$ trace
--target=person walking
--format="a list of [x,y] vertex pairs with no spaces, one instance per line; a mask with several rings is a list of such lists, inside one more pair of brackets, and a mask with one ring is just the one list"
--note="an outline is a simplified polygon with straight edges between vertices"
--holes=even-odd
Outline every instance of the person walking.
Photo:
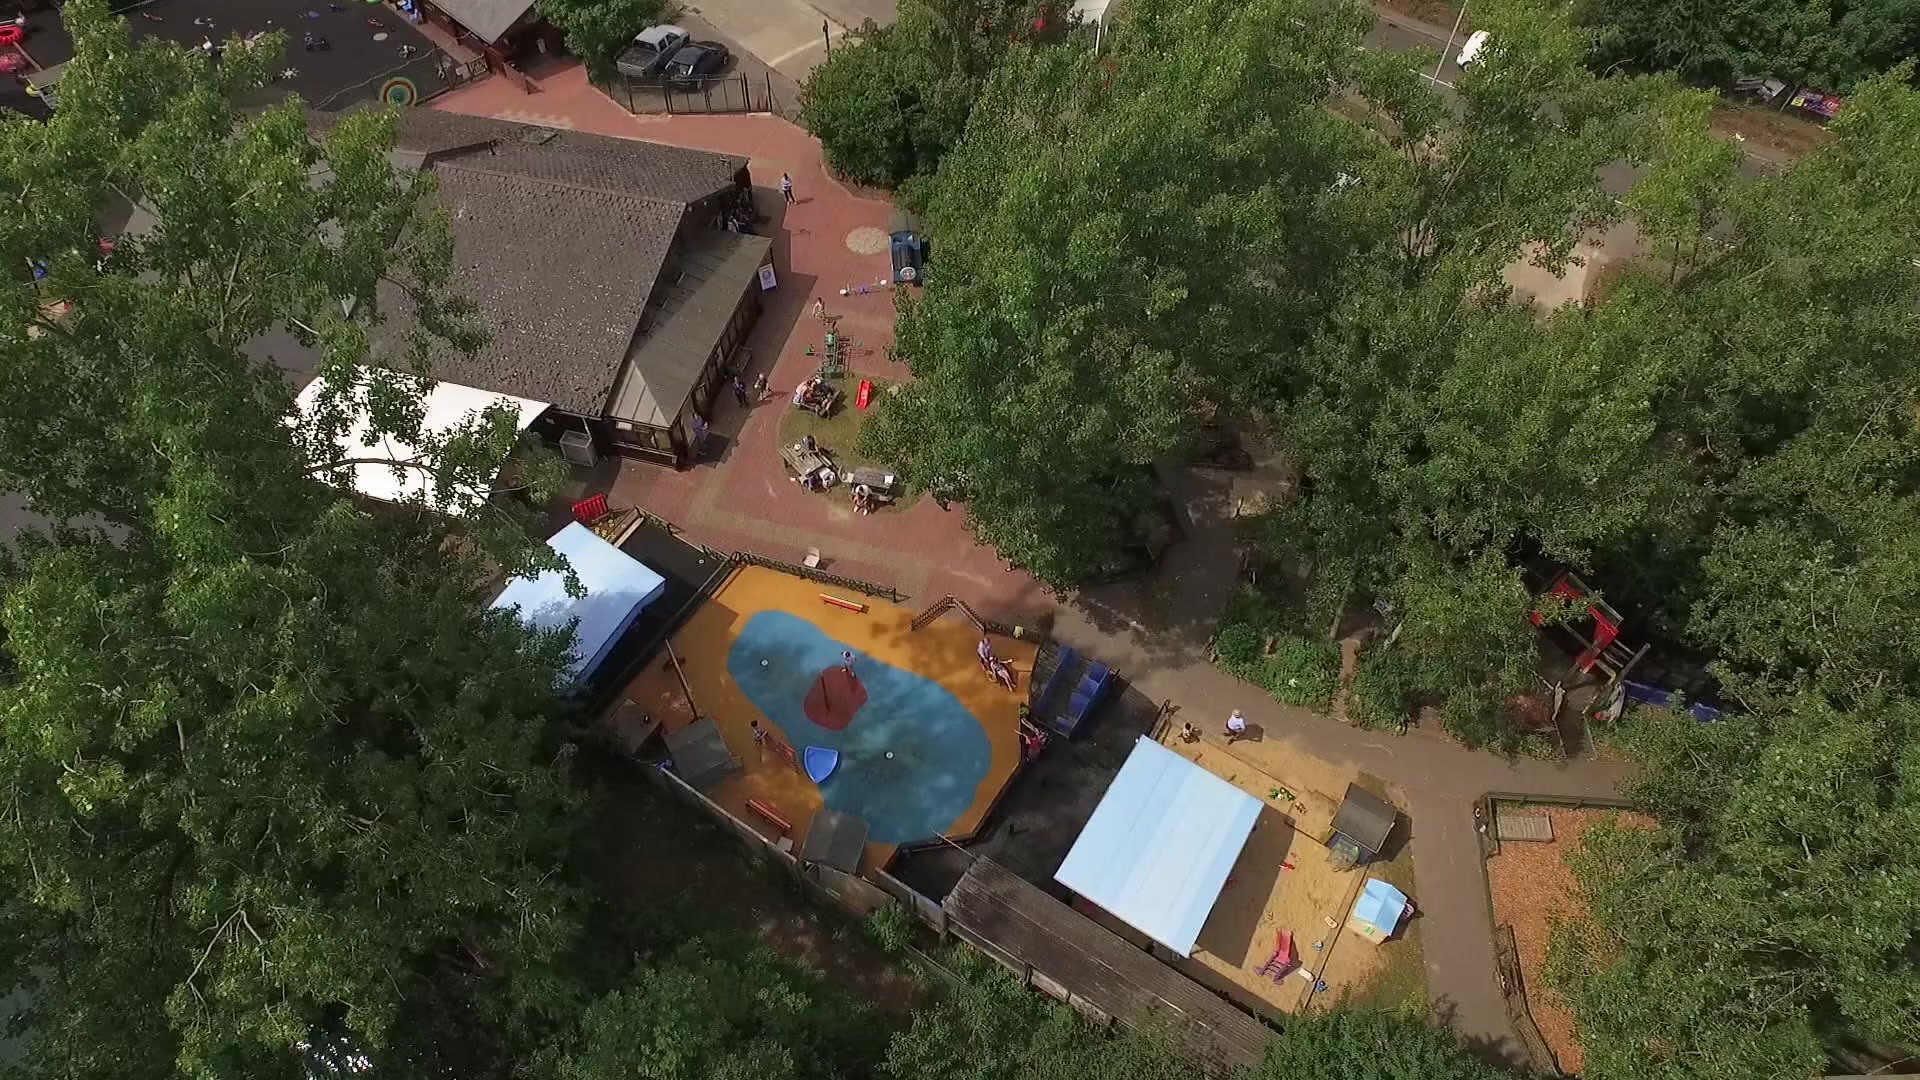
[[748,403],[748,392],[745,382],[738,375],[732,379],[731,388],[734,396],[739,406],[746,407]]
[[750,726],[752,738],[760,755],[764,758],[765,745],[767,734],[766,730],[762,728],[757,719],[750,719]]
[[789,174],[783,172],[780,184],[781,191],[785,202],[791,204],[796,202],[794,194],[793,183]]
[[1234,709],[1226,720],[1226,739],[1229,744],[1244,736],[1247,726],[1246,718],[1240,710]]
[[857,656],[851,649],[844,650],[841,657],[843,672],[850,678],[854,677],[853,666]]
[[757,375],[753,387],[756,401],[764,403],[771,394],[768,374],[763,372]]

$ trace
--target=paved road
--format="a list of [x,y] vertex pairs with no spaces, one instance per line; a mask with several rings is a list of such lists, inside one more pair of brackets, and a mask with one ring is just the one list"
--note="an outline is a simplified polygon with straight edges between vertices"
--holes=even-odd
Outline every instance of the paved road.
[[870,19],[884,26],[895,18],[896,0],[702,0],[688,9],[712,25],[726,38],[782,75],[799,84],[826,57],[830,45]]
[[[1370,49],[1419,54],[1422,58],[1417,70],[1443,93],[1450,91],[1461,70],[1453,61],[1461,38],[1450,33],[1451,28],[1428,23],[1382,7],[1376,7],[1377,16],[1374,28],[1363,40]],[[1601,171],[1603,189],[1614,195],[1624,194],[1641,172],[1619,161]],[[1763,175],[1786,164],[1785,159],[1777,159],[1743,143],[1742,174],[1751,177]],[[1452,49],[1443,61],[1436,64],[1451,39]]]
[[1063,606],[1054,630],[1058,637],[1116,666],[1133,685],[1155,700],[1172,702],[1182,716],[1207,729],[1238,707],[1264,730],[1262,740],[1238,744],[1232,751],[1256,765],[1283,772],[1287,754],[1303,752],[1372,774],[1393,786],[1411,822],[1418,899],[1423,915],[1429,998],[1436,1014],[1452,1025],[1481,1055],[1515,1064],[1526,1062],[1497,987],[1490,910],[1471,804],[1484,792],[1503,790],[1591,796],[1613,795],[1626,770],[1619,763],[1585,760],[1567,763],[1530,760],[1507,761],[1420,731],[1403,738],[1356,728],[1308,711],[1280,706],[1261,691],[1221,672],[1208,661],[1207,647],[1234,582],[1236,564],[1231,513],[1235,475],[1197,470],[1173,481],[1188,519],[1188,533],[1153,578],[1082,591]]

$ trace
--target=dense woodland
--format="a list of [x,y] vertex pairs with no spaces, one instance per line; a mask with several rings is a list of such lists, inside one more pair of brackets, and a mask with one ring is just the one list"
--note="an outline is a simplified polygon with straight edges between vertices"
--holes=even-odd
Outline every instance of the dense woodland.
[[1619,65],[1646,70],[1670,70],[1697,82],[1724,86],[1741,77],[1774,76],[1844,93],[1920,54],[1920,4],[1912,0],[1861,0],[1842,4],[1801,0],[1575,0],[1574,18],[1597,31],[1594,63],[1603,68]]
[[[1592,1077],[1611,1078],[1809,1076],[1836,1045],[1920,1046],[1920,667],[1920,314],[1920,98],[1902,45],[1847,75],[1853,93],[1824,148],[1777,175],[1743,176],[1738,148],[1707,133],[1711,96],[1606,59],[1621,43],[1524,1],[1475,3],[1491,51],[1443,98],[1398,58],[1358,50],[1370,10],[1296,0],[1228,4],[1133,0],[1102,43],[981,36],[964,47],[999,50],[958,137],[904,86],[915,63],[959,44],[884,36],[837,56],[868,109],[897,108],[896,130],[937,133],[890,160],[842,126],[849,87],[817,81],[806,113],[837,165],[894,178],[926,210],[935,253],[925,290],[901,297],[898,350],[916,377],[865,432],[868,451],[964,501],[978,536],[1061,589],[1104,574],[1159,498],[1155,477],[1198,452],[1212,423],[1267,434],[1296,466],[1300,482],[1247,530],[1262,582],[1236,599],[1216,644],[1221,664],[1303,705],[1326,705],[1335,684],[1329,626],[1378,605],[1400,632],[1362,652],[1348,707],[1358,721],[1390,726],[1425,711],[1469,743],[1519,747],[1504,702],[1532,686],[1540,648],[1527,614],[1558,618],[1522,586],[1524,557],[1575,567],[1664,647],[1708,657],[1731,718],[1711,727],[1656,711],[1629,718],[1614,739],[1644,765],[1630,792],[1661,822],[1657,831],[1601,833],[1580,867],[1595,918],[1565,927],[1553,966],[1577,1013]],[[1500,271],[1521,258],[1556,266],[1590,232],[1630,217],[1653,249],[1583,303],[1543,315],[1509,294]],[[1632,165],[1630,190],[1603,190],[1603,166]]]

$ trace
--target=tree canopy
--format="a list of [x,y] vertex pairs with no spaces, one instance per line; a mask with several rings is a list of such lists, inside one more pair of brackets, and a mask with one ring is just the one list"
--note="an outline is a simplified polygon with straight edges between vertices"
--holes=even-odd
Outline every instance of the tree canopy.
[[[1778,175],[1742,176],[1737,152],[1707,134],[1709,99],[1662,78],[1594,74],[1590,35],[1526,3],[1484,5],[1493,43],[1448,99],[1355,51],[1366,13],[1274,1],[1219,6],[1138,0],[1097,57],[1081,50],[1012,48],[939,167],[928,206],[940,271],[900,304],[899,351],[916,377],[866,433],[867,450],[966,503],[972,527],[1013,561],[1061,588],[1107,573],[1154,498],[1154,471],[1180,467],[1210,423],[1267,432],[1299,477],[1247,530],[1256,562],[1285,566],[1232,608],[1217,647],[1229,669],[1321,705],[1327,628],[1374,606],[1382,633],[1362,652],[1348,705],[1356,720],[1387,725],[1427,707],[1464,740],[1516,745],[1505,699],[1531,686],[1539,649],[1527,616],[1560,619],[1521,586],[1526,562],[1576,569],[1661,647],[1707,655],[1734,720],[1709,728],[1656,715],[1621,736],[1646,766],[1635,793],[1661,826],[1601,833],[1582,867],[1595,918],[1558,950],[1595,1076],[1642,1078],[1814,1071],[1839,1044],[1913,1045],[1912,849],[1916,594],[1915,356],[1920,354],[1920,103],[1909,66],[1859,82],[1826,147]],[[1539,311],[1506,286],[1502,273],[1525,261],[1560,269],[1600,229],[1625,224],[1642,245],[1577,304]],[[1602,187],[1620,161],[1636,167],[1628,191]]]
[[1059,28],[1047,29],[1047,5],[1039,0],[905,0],[894,23],[881,27],[869,21],[815,68],[805,85],[799,121],[821,140],[828,164],[839,174],[857,183],[904,189],[902,197],[913,198],[915,181],[932,176],[948,149],[958,141],[975,102],[1003,54],[1016,42],[1056,36]]
[[1771,75],[1815,84],[1832,91],[1847,92],[1865,80],[1888,71],[1920,53],[1920,7],[1911,0],[1877,0],[1839,5],[1792,0],[1738,0],[1732,4],[1686,0],[1670,3],[1642,0],[1577,0],[1574,17],[1599,32],[1594,63],[1602,68],[1623,63],[1646,70],[1669,70],[1696,81],[1725,85],[1739,77]]
[[621,52],[631,45],[636,35],[666,18],[672,7],[666,0],[537,0],[537,11],[564,34],[567,48],[582,59],[590,75],[601,80],[613,78],[617,74],[615,64]]
[[[321,372],[371,388],[378,430],[419,439],[418,383],[401,355],[370,368],[365,343],[383,282],[428,301],[445,294],[451,245],[424,178],[392,169],[390,118],[357,113],[316,141],[297,102],[243,117],[230,100],[270,66],[278,42],[230,46],[221,64],[164,42],[132,48],[101,0],[75,0],[64,12],[77,52],[51,121],[0,120],[0,186],[15,209],[0,225],[0,255],[20,271],[1,294],[0,479],[60,526],[21,540],[0,581],[6,664],[0,695],[4,933],[32,1003],[27,1060],[42,1075],[292,1076],[302,1048],[405,1057],[409,1040],[442,1037],[401,1022],[462,982],[541,971],[571,939],[576,904],[560,866],[579,801],[556,764],[553,697],[564,641],[536,639],[480,603],[492,569],[544,565],[509,504],[490,504],[451,546],[448,521],[410,506],[368,514],[324,483],[349,406],[336,400],[291,431],[292,386],[259,344],[287,327],[322,353]],[[440,483],[484,491],[514,430],[483,415],[414,464]],[[157,223],[101,243],[102,223],[134,197]]]

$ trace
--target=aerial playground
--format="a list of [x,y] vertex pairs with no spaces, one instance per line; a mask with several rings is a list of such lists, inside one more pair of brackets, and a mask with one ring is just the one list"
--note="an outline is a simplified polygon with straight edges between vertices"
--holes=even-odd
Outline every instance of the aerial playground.
[[[868,827],[864,866],[883,863],[898,845],[970,835],[979,825],[1022,761],[1020,714],[1037,651],[1030,640],[988,634],[963,603],[945,601],[919,615],[900,605],[849,594],[776,569],[743,564],[697,609],[630,689],[627,696],[661,720],[669,738],[711,720],[731,765],[699,786],[724,809],[770,833],[804,836],[814,815],[825,808],[858,818]],[[1013,689],[995,679],[987,655],[1012,673]]]

